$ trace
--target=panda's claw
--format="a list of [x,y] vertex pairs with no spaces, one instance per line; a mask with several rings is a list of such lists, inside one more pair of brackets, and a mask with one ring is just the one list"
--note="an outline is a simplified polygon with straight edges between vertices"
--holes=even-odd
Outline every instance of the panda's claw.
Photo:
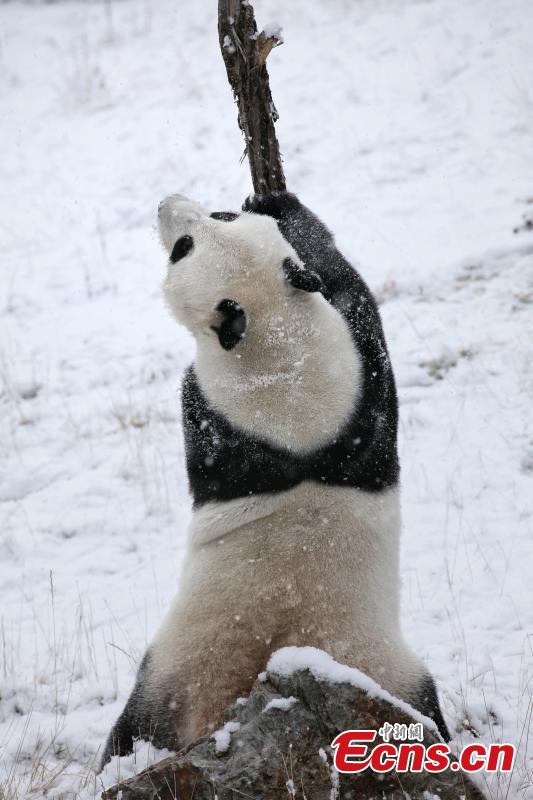
[[263,198],[264,200],[265,195],[252,193],[246,197],[242,205],[242,210],[254,213],[261,213],[261,209]]
[[297,264],[289,257],[286,257],[283,262],[282,268],[286,279],[294,288],[311,293],[320,292],[325,294],[325,289],[323,281],[315,271],[309,270]]

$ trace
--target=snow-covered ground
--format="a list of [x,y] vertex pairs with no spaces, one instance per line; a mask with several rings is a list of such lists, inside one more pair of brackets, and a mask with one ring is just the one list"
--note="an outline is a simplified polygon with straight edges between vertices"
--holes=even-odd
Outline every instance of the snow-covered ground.
[[[131,687],[136,665],[174,593],[189,514],[177,395],[181,372],[193,356],[193,341],[167,315],[160,292],[165,260],[153,230],[158,200],[178,190],[217,209],[237,208],[251,188],[246,163],[238,166],[243,147],[218,45],[215,4],[182,0],[69,1],[50,4],[11,2],[0,4],[0,477],[0,796],[5,798],[94,796],[90,768]],[[400,391],[404,524],[402,552],[403,614],[406,635],[436,677],[456,748],[474,736],[515,742],[520,748],[514,775],[489,778],[491,798],[533,798],[533,522],[533,231],[522,224],[533,217],[533,6],[530,0],[257,0],[258,20],[281,22],[286,43],[268,59],[289,186],[328,223],[379,297]]]

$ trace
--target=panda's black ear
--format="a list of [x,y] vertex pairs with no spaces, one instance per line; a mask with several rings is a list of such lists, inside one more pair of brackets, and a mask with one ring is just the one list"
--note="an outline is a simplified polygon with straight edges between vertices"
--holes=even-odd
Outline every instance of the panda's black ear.
[[222,211],[220,212],[214,212],[210,214],[211,218],[222,221],[229,222],[233,221],[239,217],[239,214],[232,212],[226,212]]
[[322,280],[316,272],[312,271],[298,265],[289,257],[284,259],[282,267],[285,276],[288,281],[294,288],[309,292],[323,292],[325,287]]
[[217,333],[221,347],[225,350],[229,351],[235,347],[245,335],[247,323],[245,311],[237,301],[229,299],[224,299],[216,306],[216,310],[222,315],[222,322],[219,326],[212,325],[211,329]]

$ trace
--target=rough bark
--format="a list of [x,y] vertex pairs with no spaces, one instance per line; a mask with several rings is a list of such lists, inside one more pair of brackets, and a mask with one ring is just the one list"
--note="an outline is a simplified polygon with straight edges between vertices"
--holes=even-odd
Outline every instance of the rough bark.
[[246,145],[245,153],[248,157],[255,192],[264,194],[285,189],[286,185],[274,123],[279,118],[272,99],[266,65],[266,59],[272,48],[281,43],[281,39],[275,34],[267,35],[263,32],[258,33],[253,7],[241,0],[219,0],[218,15],[219,40],[228,78],[238,106],[238,122],[244,136]]
[[[450,770],[437,774],[411,772],[400,774],[393,772],[380,775],[368,770],[357,776],[339,774],[332,766],[332,753],[329,745],[339,732],[348,729],[378,729],[386,722],[410,725],[414,720],[384,699],[372,698],[362,690],[347,684],[332,684],[317,679],[306,669],[287,678],[269,672],[267,681],[256,682],[246,704],[237,704],[227,711],[227,720],[238,722],[240,727],[232,733],[227,751],[218,754],[213,737],[203,737],[185,750],[152,766],[133,778],[104,792],[103,800],[211,800],[238,800],[242,798],[257,800],[286,800],[291,797],[313,800],[386,800],[427,800],[432,797],[441,800],[483,800],[483,796],[465,774]],[[296,701],[290,707],[265,709],[270,701],[293,697]],[[424,742],[427,746],[437,740],[425,729]]]

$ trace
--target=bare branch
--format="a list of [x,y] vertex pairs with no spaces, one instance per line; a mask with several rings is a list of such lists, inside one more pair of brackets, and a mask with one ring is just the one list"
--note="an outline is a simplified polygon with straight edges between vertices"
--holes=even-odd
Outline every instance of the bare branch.
[[219,11],[218,24],[220,45],[228,76],[238,107],[238,122],[245,138],[254,191],[263,194],[286,189],[286,184],[274,124],[278,117],[270,91],[266,60],[271,50],[283,42],[277,33],[258,32],[253,9],[248,0],[219,0]]

